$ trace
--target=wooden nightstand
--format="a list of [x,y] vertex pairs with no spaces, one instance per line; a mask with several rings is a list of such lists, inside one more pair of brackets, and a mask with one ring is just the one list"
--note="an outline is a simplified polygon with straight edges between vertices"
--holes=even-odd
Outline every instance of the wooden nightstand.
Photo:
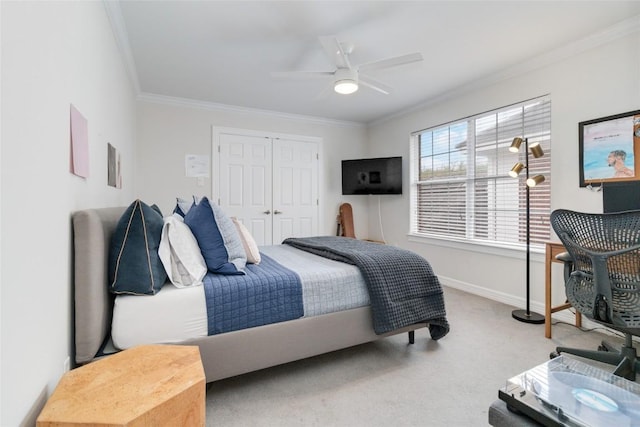
[[90,426],[205,426],[205,377],[198,346],[158,345],[144,345],[127,350],[67,372],[62,378],[37,419],[37,427]]

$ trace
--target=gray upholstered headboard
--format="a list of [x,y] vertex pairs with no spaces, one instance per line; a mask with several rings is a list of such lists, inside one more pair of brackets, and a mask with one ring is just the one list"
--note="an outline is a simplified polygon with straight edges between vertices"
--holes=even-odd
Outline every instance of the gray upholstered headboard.
[[93,359],[110,330],[112,310],[112,297],[108,290],[108,257],[111,235],[126,207],[115,207],[113,208],[90,209],[75,212],[72,217],[73,228],[74,278],[75,360],[77,364],[87,363]]

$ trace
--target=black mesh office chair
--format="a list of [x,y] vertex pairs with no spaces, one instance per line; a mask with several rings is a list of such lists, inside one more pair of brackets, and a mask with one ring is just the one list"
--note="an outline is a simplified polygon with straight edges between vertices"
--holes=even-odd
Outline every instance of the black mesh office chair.
[[557,353],[567,353],[617,366],[613,374],[635,381],[636,372],[640,372],[640,361],[632,344],[632,335],[640,335],[640,211],[631,211],[619,213],[597,214],[582,213],[566,210],[556,210],[551,215],[551,225],[571,256],[574,268],[565,284],[568,300],[576,309],[588,318],[624,334],[626,343],[619,350],[605,340],[596,351],[557,347]]

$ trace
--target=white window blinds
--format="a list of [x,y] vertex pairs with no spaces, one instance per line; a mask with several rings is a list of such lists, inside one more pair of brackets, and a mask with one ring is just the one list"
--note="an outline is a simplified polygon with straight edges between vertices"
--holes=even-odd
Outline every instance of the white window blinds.
[[411,165],[411,234],[490,243],[508,246],[526,243],[526,188],[524,171],[518,178],[511,178],[507,173],[517,161],[526,163],[524,145],[518,153],[511,153],[508,149],[514,137],[528,138],[529,144],[540,143],[545,155],[538,158],[529,157],[529,175],[544,175],[546,181],[530,189],[530,237],[532,245],[542,245],[550,236],[549,226],[551,173],[551,100],[546,96],[418,132],[412,134]]

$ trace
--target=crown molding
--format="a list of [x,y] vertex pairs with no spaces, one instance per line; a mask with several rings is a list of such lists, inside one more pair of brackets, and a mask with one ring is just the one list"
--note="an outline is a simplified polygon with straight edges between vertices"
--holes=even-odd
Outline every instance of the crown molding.
[[486,77],[471,82],[431,98],[426,101],[388,116],[369,122],[368,125],[378,125],[392,119],[399,118],[457,97],[469,92],[487,87],[550,65],[577,55],[634,33],[640,31],[640,15],[635,15],[612,26],[581,39],[542,54]]
[[291,120],[321,125],[328,125],[341,127],[360,128],[365,128],[366,124],[358,122],[337,120],[313,116],[300,115],[275,111],[230,105],[190,99],[147,93],[142,93],[136,97],[138,101],[152,103],[183,107],[193,108],[223,112],[228,112],[244,114],[252,114],[281,119]]
[[365,123],[338,120],[312,116],[299,115],[287,113],[236,106],[168,96],[142,92],[137,73],[137,69],[130,46],[127,32],[119,1],[102,0],[119,50],[124,60],[126,70],[133,88],[136,99],[139,101],[169,105],[202,109],[217,111],[249,114],[255,114],[283,119],[300,121],[308,123],[345,127],[365,128]]
[[111,0],[103,0],[103,4],[112,29],[117,46],[124,60],[124,64],[129,78],[136,96],[140,96],[141,90],[134,58],[130,48],[129,38],[124,24],[124,20],[120,6],[120,2]]
[[416,105],[393,114],[365,123],[346,121],[265,110],[173,97],[142,92],[137,74],[135,62],[131,51],[128,37],[119,1],[102,0],[113,31],[117,46],[123,56],[126,70],[138,100],[148,102],[218,111],[256,114],[285,119],[317,124],[359,128],[380,124],[392,119],[399,118],[475,90],[480,89],[547,66],[634,33],[640,31],[640,15],[635,15],[612,26],[584,38],[525,61],[486,77],[474,81],[438,95]]

